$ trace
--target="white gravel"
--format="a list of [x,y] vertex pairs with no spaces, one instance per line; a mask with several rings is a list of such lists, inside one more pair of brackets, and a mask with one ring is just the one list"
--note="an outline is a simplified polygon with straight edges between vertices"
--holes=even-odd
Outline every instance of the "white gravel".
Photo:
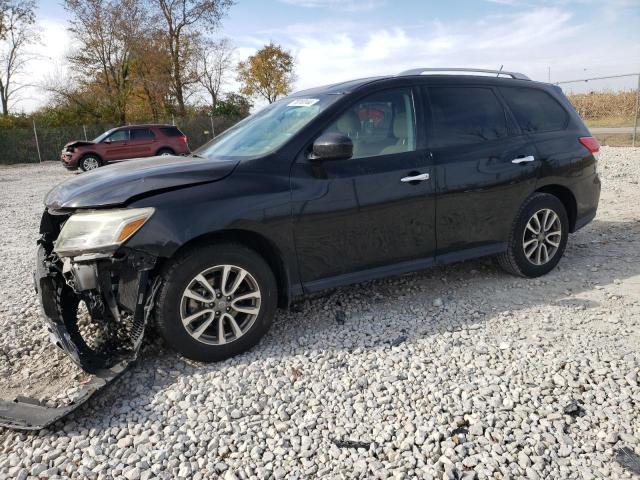
[[[27,434],[0,429],[0,478],[193,478],[460,478],[633,478],[613,458],[622,446],[640,454],[640,149],[604,147],[601,159],[603,191],[597,219],[572,237],[558,269],[543,278],[528,281],[507,275],[486,259],[433,269],[422,273],[340,289],[296,305],[291,312],[281,312],[268,336],[251,352],[218,364],[201,365],[183,360],[154,343],[145,349],[140,362],[123,378],[53,429]],[[0,167],[0,397],[9,398],[22,390],[36,396],[61,395],[84,376],[51,348],[39,322],[31,278],[34,246],[43,195],[49,187],[70,175],[57,165]]]

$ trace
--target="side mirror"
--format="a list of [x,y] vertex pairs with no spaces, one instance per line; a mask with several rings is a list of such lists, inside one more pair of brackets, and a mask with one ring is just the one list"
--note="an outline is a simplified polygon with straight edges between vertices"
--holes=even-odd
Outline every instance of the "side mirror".
[[109,144],[113,141],[112,140],[108,138],[104,140],[103,143]]
[[309,158],[316,161],[329,160],[339,160],[352,158],[353,152],[353,145],[352,141],[348,136],[338,133],[327,133],[322,135],[314,142],[311,156]]

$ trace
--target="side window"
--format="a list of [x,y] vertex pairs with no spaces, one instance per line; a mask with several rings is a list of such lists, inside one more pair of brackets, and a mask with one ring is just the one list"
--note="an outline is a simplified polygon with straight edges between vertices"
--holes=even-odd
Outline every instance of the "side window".
[[108,141],[112,142],[125,141],[129,140],[129,130],[118,130],[110,135],[107,139]]
[[509,87],[504,87],[499,90],[505,98],[518,123],[523,131],[529,133],[557,130],[565,129],[568,119],[568,114],[560,104],[547,93],[541,90],[529,88]]
[[430,141],[431,145],[438,147],[479,143],[500,138],[507,136],[507,125],[505,112],[499,100],[491,89],[480,87],[430,87],[428,90],[430,99],[433,125],[430,134]]
[[414,115],[412,95],[410,89],[400,89],[381,92],[370,95],[351,107],[326,129],[324,132],[341,133],[351,138],[354,146],[353,159],[414,151],[416,143]]
[[130,130],[131,140],[146,140],[153,139],[154,137],[153,133],[150,129],[146,128],[144,129],[134,129]]

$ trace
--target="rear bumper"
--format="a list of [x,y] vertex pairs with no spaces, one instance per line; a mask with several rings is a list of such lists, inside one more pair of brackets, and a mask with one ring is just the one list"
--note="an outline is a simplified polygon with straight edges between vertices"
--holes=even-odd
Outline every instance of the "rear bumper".
[[572,186],[572,190],[576,200],[576,220],[572,232],[579,230],[592,221],[596,217],[601,191],[601,183],[598,174],[594,174],[577,183]]

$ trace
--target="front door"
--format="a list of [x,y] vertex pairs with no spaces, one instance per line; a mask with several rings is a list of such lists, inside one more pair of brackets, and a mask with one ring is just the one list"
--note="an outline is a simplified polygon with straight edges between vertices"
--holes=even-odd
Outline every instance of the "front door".
[[435,164],[438,201],[436,223],[438,259],[445,261],[496,253],[504,250],[515,217],[525,198],[534,191],[541,163],[531,140],[520,131],[511,118],[497,92],[489,86],[436,86],[427,88],[430,110],[428,126],[429,143]]
[[338,132],[350,137],[354,145],[354,153],[351,159],[320,162],[309,160],[305,151],[293,166],[291,177],[295,239],[302,282],[308,291],[396,272],[404,266],[406,271],[416,269],[416,262],[432,263],[435,250],[435,202],[432,163],[419,138],[414,103],[414,93],[409,87],[376,92],[357,101],[335,119],[324,132]]
[[104,145],[104,160],[109,161],[120,160],[125,158],[129,158],[129,129],[121,129],[123,130],[118,130],[113,133],[103,141]]

